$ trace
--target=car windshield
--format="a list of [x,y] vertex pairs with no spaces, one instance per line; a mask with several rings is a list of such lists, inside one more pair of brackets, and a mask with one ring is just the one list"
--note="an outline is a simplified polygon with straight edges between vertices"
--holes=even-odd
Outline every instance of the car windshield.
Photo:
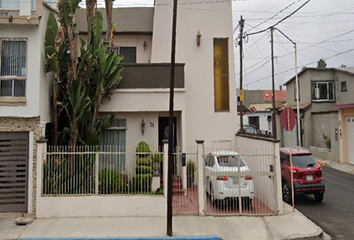
[[316,166],[316,162],[313,156],[311,155],[295,155],[293,156],[292,157],[292,163],[298,167],[303,168]]
[[220,167],[238,167],[239,162],[238,164],[239,159],[241,159],[240,163],[240,167],[246,166],[244,162],[240,156],[235,155],[231,156],[219,156],[217,157],[218,161]]

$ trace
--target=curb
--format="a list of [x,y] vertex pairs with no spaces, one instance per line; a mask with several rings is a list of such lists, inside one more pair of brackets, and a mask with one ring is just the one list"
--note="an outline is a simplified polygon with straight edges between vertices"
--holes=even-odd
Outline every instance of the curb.
[[319,160],[316,161],[322,166],[326,166],[326,163]]
[[98,238],[89,238],[85,237],[73,238],[20,238],[18,239],[25,240],[220,240],[219,236],[199,236],[189,237],[185,237],[179,236],[181,237],[133,237],[135,238],[129,237],[118,237]]

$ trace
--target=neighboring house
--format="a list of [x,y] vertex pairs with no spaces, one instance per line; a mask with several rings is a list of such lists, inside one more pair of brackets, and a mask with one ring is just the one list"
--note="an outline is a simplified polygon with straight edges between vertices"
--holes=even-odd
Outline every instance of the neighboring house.
[[36,166],[37,156],[36,152],[37,146],[36,141],[40,140],[46,123],[50,122],[50,82],[44,69],[45,65],[44,50],[44,35],[46,27],[48,12],[52,11],[40,0],[15,0],[13,1],[0,1],[0,57],[1,61],[0,72],[0,185],[0,212],[19,212],[34,213],[36,198]]
[[[235,145],[235,135],[237,128],[236,95],[234,94],[235,84],[234,55],[231,1],[215,2],[209,2],[204,0],[195,5],[188,1],[179,1],[177,16],[176,61],[174,92],[174,111],[173,144],[183,150],[185,147],[196,146],[196,140],[204,140],[205,146],[215,147],[220,146],[229,148]],[[113,8],[113,20],[116,24],[114,39],[114,50],[119,54],[124,55],[122,81],[109,100],[105,100],[100,108],[101,117],[107,114],[115,114],[115,119],[112,125],[103,135],[101,139],[105,144],[126,145],[126,152],[134,152],[137,145],[140,141],[146,141],[153,151],[161,150],[162,140],[166,138],[165,134],[168,124],[171,48],[172,22],[172,2],[157,0],[154,7],[136,8]],[[76,13],[77,28],[81,36],[85,38],[87,34],[86,9],[78,9]],[[104,9],[97,9],[103,13],[104,19],[103,29],[106,29],[106,18]],[[181,164],[176,163],[175,173],[180,173]],[[214,9],[212,11],[201,11],[200,8]],[[126,158],[127,164],[135,162]],[[187,4],[187,8],[181,6]],[[200,43],[197,43],[198,35]]]
[[[317,156],[336,161],[354,163],[354,151],[352,147],[354,143],[354,120],[354,97],[353,93],[354,87],[354,68],[307,68],[298,73],[299,85],[299,91],[301,142],[303,146],[310,149]],[[283,84],[287,87],[288,105],[294,109],[295,115],[297,110],[296,104],[296,85],[295,76]],[[296,129],[293,138],[298,138]],[[297,140],[295,142],[291,144],[297,144]]]
[[[257,130],[261,130],[262,134],[267,133],[269,136],[272,132],[272,108],[273,110],[272,102],[272,98],[273,94],[272,90],[243,90],[243,100],[244,112],[243,117],[244,125],[252,126],[257,128]],[[282,89],[280,85],[279,90],[275,90],[275,96],[276,108],[277,108],[286,102],[286,91]],[[239,96],[239,91],[237,88],[237,93]],[[238,112],[240,109],[238,105]],[[239,106],[239,100],[238,103]]]

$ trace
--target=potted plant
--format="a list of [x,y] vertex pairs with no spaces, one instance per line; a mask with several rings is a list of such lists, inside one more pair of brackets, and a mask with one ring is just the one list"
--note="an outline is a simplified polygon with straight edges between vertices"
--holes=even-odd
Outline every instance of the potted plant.
[[195,162],[190,160],[189,160],[187,164],[187,185],[189,188],[193,186],[194,182],[194,175],[196,168]]
[[155,153],[150,155],[150,159],[152,160],[153,176],[160,176],[160,163],[161,163],[163,159],[161,154],[157,153]]

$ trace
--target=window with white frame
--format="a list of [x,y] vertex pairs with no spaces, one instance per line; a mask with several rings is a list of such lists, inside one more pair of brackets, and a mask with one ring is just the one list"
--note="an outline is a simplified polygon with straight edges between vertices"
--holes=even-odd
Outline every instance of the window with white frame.
[[313,81],[312,84],[312,101],[316,102],[317,101],[334,101],[334,81]]
[[10,40],[2,39],[0,43],[1,43],[0,52],[1,57],[0,80],[0,97],[25,97],[26,83],[26,69],[27,41],[23,39],[19,40]]
[[[0,0],[0,9],[2,10],[19,10],[20,8],[20,0],[10,0],[12,1],[6,0]],[[36,4],[36,0],[29,0],[31,3],[31,10],[35,10]],[[12,14],[17,14],[17,12],[12,12]],[[25,2],[28,3],[28,2],[29,1]],[[5,12],[7,11],[3,11]]]
[[114,47],[113,49],[116,53],[116,55],[123,55],[124,57],[121,63],[136,63],[137,61],[137,54],[136,47],[125,47],[119,46],[121,47]]

